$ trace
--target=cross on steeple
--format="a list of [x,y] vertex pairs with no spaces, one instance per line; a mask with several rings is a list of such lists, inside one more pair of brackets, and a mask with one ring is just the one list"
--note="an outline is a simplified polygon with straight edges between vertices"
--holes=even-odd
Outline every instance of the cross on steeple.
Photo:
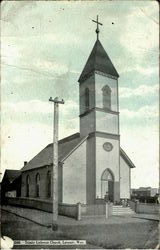
[[98,24],[99,25],[104,25],[102,23],[98,22],[98,14],[97,16],[97,20],[95,21],[96,20],[91,20],[96,23],[97,23],[97,27],[95,31],[97,35],[97,41],[99,38],[99,32],[100,32]]

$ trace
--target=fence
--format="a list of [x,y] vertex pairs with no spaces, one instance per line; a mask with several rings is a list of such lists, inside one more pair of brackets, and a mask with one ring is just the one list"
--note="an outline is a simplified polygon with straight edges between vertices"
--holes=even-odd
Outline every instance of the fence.
[[146,203],[141,203],[138,201],[130,201],[129,204],[132,209],[137,213],[155,214],[159,214],[160,212],[160,204]]
[[87,204],[81,204],[81,215],[82,219],[84,217],[90,217],[94,216],[92,217],[103,216],[105,218],[107,218],[112,215],[112,203],[108,204],[110,203],[106,203],[102,204],[95,204],[91,205]]
[[[92,205],[88,205],[79,203],[77,204],[73,204],[59,203],[58,206],[58,214],[61,215],[71,217],[80,220],[84,217],[97,216],[104,216],[104,218],[107,218],[112,215],[112,203],[96,204]],[[19,197],[7,197],[6,200],[6,204],[17,206],[32,208],[42,210],[48,212],[52,212],[52,201],[42,200],[33,198]]]
[[24,207],[33,208],[49,212],[52,212],[52,205],[51,201],[41,200],[36,199],[32,198],[14,197],[9,197],[5,199],[6,203],[7,204],[11,205]]
[[72,204],[60,203],[58,206],[58,211],[59,215],[62,215],[78,219],[79,217],[79,205],[77,204]]
[[[52,201],[42,200],[32,198],[14,197],[7,197],[6,200],[6,204],[17,206],[32,208],[42,210],[48,212],[52,212]],[[58,206],[58,214],[70,217],[77,219],[80,219],[80,208],[79,204],[68,204],[60,203]]]
[[140,213],[155,214],[160,214],[160,205],[158,204],[141,203],[140,203],[137,203],[136,208],[136,213]]
[[135,202],[131,200],[130,199],[129,204],[130,208],[134,211],[136,211],[136,202]]

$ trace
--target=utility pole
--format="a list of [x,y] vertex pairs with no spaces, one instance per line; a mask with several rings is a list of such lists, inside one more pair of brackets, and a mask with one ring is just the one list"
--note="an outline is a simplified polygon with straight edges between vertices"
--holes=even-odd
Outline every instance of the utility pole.
[[52,230],[56,231],[58,228],[57,222],[58,214],[58,130],[59,112],[59,104],[64,104],[64,100],[59,101],[57,97],[53,99],[50,96],[49,101],[54,102],[54,114],[53,131],[53,170],[52,177],[53,195],[52,193],[53,200],[52,198],[53,203],[52,226]]

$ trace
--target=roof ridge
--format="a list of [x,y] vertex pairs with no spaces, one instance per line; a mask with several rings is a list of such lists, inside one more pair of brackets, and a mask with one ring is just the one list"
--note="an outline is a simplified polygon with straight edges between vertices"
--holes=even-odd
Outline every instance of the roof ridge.
[[134,164],[125,152],[120,146],[120,151],[121,155],[125,161],[129,164],[131,168],[135,168],[135,165]]
[[80,133],[78,132],[74,134],[73,134],[62,139],[57,142],[60,143],[64,143],[66,141],[71,140],[75,138],[80,137]]
[[9,172],[10,171],[11,172],[20,171],[22,170],[16,169],[7,169],[4,171]]
[[[58,139],[58,143],[64,143],[66,140],[66,142],[78,137],[80,137],[80,133],[78,132],[76,133],[71,135],[63,138],[59,140]],[[48,144],[45,148],[49,147],[53,145],[53,141],[52,143]]]

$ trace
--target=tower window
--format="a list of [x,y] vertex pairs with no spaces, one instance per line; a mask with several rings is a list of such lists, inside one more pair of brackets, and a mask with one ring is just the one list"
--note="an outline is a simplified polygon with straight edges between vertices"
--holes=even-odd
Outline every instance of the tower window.
[[107,85],[106,85],[102,88],[103,102],[103,108],[106,109],[111,109],[111,90],[109,86]]
[[89,89],[87,87],[85,90],[85,107],[87,111],[89,108]]

